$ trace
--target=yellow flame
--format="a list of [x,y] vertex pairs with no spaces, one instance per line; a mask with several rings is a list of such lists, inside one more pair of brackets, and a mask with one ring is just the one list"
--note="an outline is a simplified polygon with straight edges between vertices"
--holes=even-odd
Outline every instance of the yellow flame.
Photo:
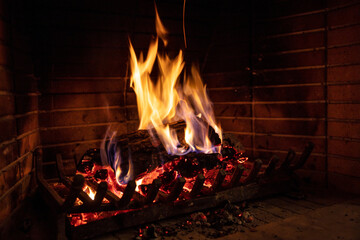
[[115,155],[115,172],[116,180],[119,185],[127,184],[133,177],[133,164],[131,158],[130,154],[129,156],[128,163],[128,170],[125,176],[120,176],[122,175],[121,164],[122,162],[121,157],[120,150],[118,150]]
[[159,16],[157,9],[156,4],[155,5],[156,22],[155,20],[156,31],[157,35],[163,40],[164,46],[167,46],[168,41],[167,40],[167,36],[168,32],[162,23]]
[[84,192],[88,194],[89,198],[90,197],[93,201],[95,197],[95,191],[93,191],[90,187],[86,186],[85,187],[83,190]]
[[[141,53],[138,59],[130,40],[130,64],[132,74],[130,80],[130,85],[135,91],[137,100],[139,117],[140,119],[139,129],[147,129],[154,128],[162,143],[169,154],[182,155],[192,151],[199,151],[207,153],[217,152],[221,149],[213,147],[208,135],[210,125],[221,138],[222,134],[220,126],[216,123],[211,102],[206,92],[206,86],[203,85],[200,75],[199,70],[193,66],[188,77],[185,72],[183,85],[179,83],[179,78],[183,71],[184,67],[183,55],[181,49],[176,57],[172,59],[166,54],[162,55],[158,53],[158,37],[156,37],[150,44],[146,59],[143,59],[143,54]],[[169,123],[181,120],[186,121],[185,138],[187,146],[181,146],[177,137],[175,130],[170,128]],[[165,30],[155,8],[156,12],[156,23],[158,36],[162,38]],[[160,71],[156,83],[151,79],[150,75],[156,60]]]

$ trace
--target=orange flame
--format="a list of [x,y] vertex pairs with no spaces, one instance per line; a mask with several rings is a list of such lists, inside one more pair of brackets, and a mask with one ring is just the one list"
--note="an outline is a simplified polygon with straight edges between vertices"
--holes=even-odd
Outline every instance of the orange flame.
[[95,199],[95,191],[93,191],[90,187],[86,186],[85,186],[83,190],[86,194],[87,193],[89,197],[93,200]]
[[168,42],[166,38],[168,33],[168,32],[162,23],[159,16],[156,5],[155,3],[156,24],[156,31],[158,36],[163,40],[164,46],[168,46],[167,45]]
[[[209,126],[213,128],[220,138],[222,138],[222,130],[215,120],[212,104],[206,92],[206,88],[203,84],[200,75],[199,70],[193,66],[188,77],[185,72],[183,85],[179,83],[180,74],[183,72],[184,66],[183,55],[181,49],[177,56],[172,59],[166,54],[162,55],[158,53],[158,37],[162,38],[165,44],[166,31],[156,11],[156,26],[158,35],[155,40],[151,41],[146,60],[141,53],[138,59],[130,40],[130,64],[132,74],[130,80],[130,85],[135,91],[137,100],[140,122],[139,129],[149,129],[154,128],[162,143],[169,154],[178,155],[183,155],[195,151],[209,153],[220,152],[219,148],[212,145],[208,136]],[[185,140],[187,146],[181,145],[174,130],[170,128],[169,123],[181,120],[186,121]],[[160,71],[156,84],[150,77],[153,67],[156,60]]]

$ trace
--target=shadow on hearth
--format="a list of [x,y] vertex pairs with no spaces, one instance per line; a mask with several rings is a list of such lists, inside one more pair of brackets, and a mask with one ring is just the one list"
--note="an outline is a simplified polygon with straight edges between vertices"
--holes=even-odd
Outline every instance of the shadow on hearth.
[[28,198],[27,198],[21,206],[18,206],[10,218],[4,224],[0,230],[0,239],[11,239],[15,240],[26,239],[42,240],[57,239],[57,215],[46,203],[42,198],[40,193],[38,189]]

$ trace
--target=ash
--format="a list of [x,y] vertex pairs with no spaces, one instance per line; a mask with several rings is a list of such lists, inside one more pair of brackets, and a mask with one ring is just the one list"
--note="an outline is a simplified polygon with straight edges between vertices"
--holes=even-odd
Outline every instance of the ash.
[[213,239],[226,236],[238,232],[245,232],[246,228],[252,231],[257,225],[256,220],[249,211],[247,203],[245,202],[234,204],[228,201],[223,204],[222,207],[201,212],[196,212],[183,217],[162,222],[160,222],[142,226],[136,229],[133,239],[137,240],[150,239],[181,239],[187,236],[188,239],[196,239],[193,235],[202,235],[202,238],[209,238]]

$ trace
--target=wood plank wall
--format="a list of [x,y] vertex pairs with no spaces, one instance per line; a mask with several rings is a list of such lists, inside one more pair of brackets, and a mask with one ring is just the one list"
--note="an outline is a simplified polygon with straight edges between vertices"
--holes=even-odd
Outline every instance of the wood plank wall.
[[[40,0],[36,9],[42,9],[43,17],[39,21],[38,32],[46,35],[46,42],[42,44],[48,47],[47,54],[41,62],[50,64],[41,67],[46,73],[42,78],[40,86],[42,94],[40,101],[40,131],[46,169],[49,177],[54,176],[55,170],[55,153],[62,153],[65,163],[70,169],[74,164],[74,158],[78,160],[90,147],[99,147],[109,125],[120,134],[136,130],[138,126],[138,119],[135,96],[134,92],[129,87],[128,71],[129,37],[137,53],[143,51],[146,55],[148,46],[155,33],[154,2],[145,0],[131,1],[110,1],[104,2],[94,1],[61,1],[45,4]],[[184,51],[186,60],[192,60],[201,63],[209,44],[214,22],[213,17],[217,9],[214,1],[205,1],[190,2],[186,6],[186,30],[188,46]],[[173,56],[184,47],[182,20],[183,1],[164,1],[157,1],[159,14],[169,33],[169,43],[167,50]],[[202,7],[206,3],[206,10]],[[160,43],[160,50],[164,48]]]
[[16,1],[11,2],[2,0],[0,3],[0,132],[0,223],[5,221],[6,217],[13,211],[26,196],[34,185],[32,174],[34,170],[33,157],[33,152],[40,144],[39,138],[38,115],[38,94],[37,85],[38,79],[33,75],[34,67],[30,45],[31,41],[27,36],[28,26],[28,15],[26,14],[24,2]]
[[[359,193],[360,148],[359,143],[359,100],[357,94],[359,87],[359,29],[360,5],[359,1],[274,1],[253,1],[240,9],[231,4],[218,27],[218,34],[214,40],[205,63],[204,74],[208,84],[217,115],[225,131],[236,134],[243,143],[249,155],[267,160],[274,153],[284,159],[288,149],[293,148],[299,155],[308,141],[315,142],[315,149],[310,159],[300,172],[304,180],[322,185],[328,184],[346,191]],[[231,30],[232,38],[226,36],[228,24],[238,26]],[[222,63],[212,65],[216,60]]]
[[327,34],[328,58],[327,76],[328,88],[328,103],[327,107],[328,119],[328,124],[327,128],[328,136],[328,157],[329,185],[344,189],[348,191],[360,193],[360,178],[359,180],[360,164],[360,100],[359,94],[360,84],[360,1],[345,3],[338,1],[329,1],[329,10],[327,14],[328,29]]
[[324,87],[326,83],[325,68],[326,62],[325,41],[325,1],[305,1],[301,2],[281,1],[270,1],[263,5],[259,1],[253,4],[253,31],[252,35],[253,43],[252,61],[253,73],[253,97],[252,101],[254,112],[253,149],[254,155],[263,158],[268,158],[272,153],[284,158],[289,148],[293,148],[299,156],[307,141],[312,141],[315,145],[315,149],[300,174],[308,179],[319,184],[325,184],[326,180],[326,91]]

